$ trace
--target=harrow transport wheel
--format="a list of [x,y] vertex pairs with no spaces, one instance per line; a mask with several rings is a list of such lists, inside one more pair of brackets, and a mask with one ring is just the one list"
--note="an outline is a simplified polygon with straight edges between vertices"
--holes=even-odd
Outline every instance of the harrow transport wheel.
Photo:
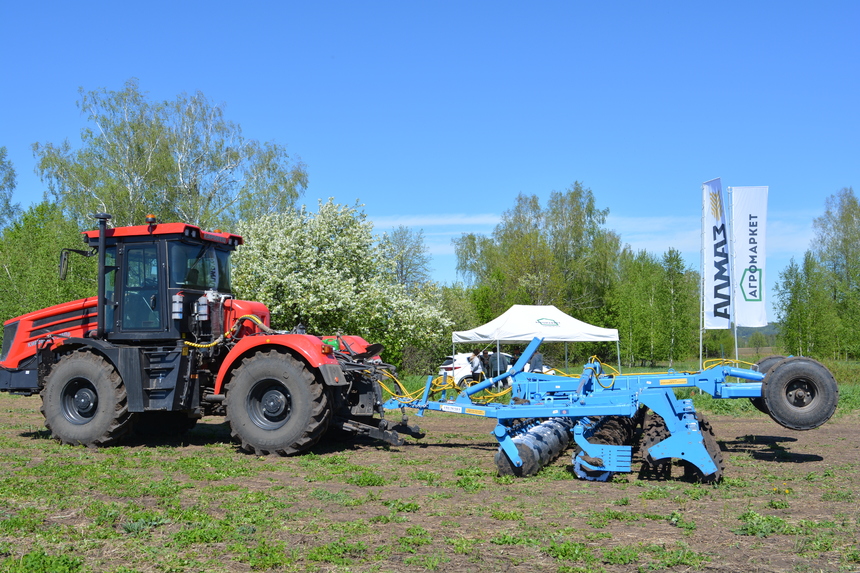
[[126,389],[115,368],[100,356],[84,351],[78,351],[63,357],[51,370],[41,394],[42,401],[41,412],[45,418],[45,425],[51,432],[53,437],[65,444],[92,446],[103,446],[113,444],[129,431],[133,416],[128,410]]
[[772,419],[784,427],[797,430],[807,430],[816,428],[828,421],[835,411],[838,400],[838,386],[830,371],[820,363],[812,359],[804,357],[790,357],[779,362],[769,370],[762,384],[762,395],[768,412]]
[[[785,359],[785,356],[777,355],[773,355],[759,360],[755,365],[757,368],[758,372],[765,374],[774,366],[781,361]],[[764,399],[761,397],[748,398],[753,405],[753,406],[761,412],[767,414],[769,413],[765,405]]]
[[231,435],[240,442],[242,449],[260,455],[272,454],[289,455],[301,452],[313,446],[326,431],[331,415],[327,395],[322,386],[299,360],[273,350],[268,352],[261,352],[244,359],[227,387],[226,394],[226,416],[231,428]]

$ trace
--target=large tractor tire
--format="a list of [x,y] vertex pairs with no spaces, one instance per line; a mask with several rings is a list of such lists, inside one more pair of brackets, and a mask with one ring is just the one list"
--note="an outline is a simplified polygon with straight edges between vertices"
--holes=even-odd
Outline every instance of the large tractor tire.
[[255,354],[243,360],[226,389],[226,416],[231,428],[231,435],[240,443],[243,450],[259,455],[275,454],[280,455],[291,455],[304,451],[316,444],[327,428],[331,415],[327,395],[322,386],[300,361],[288,355],[273,350]]
[[[765,374],[775,365],[787,357],[780,355],[773,355],[759,360],[755,365],[757,368],[758,372]],[[770,415],[765,405],[764,399],[761,397],[750,398],[751,403],[761,412]]]
[[829,370],[819,362],[805,357],[788,357],[770,368],[762,383],[762,395],[767,411],[774,421],[787,428],[798,430],[807,430],[816,428],[828,421],[835,411],[838,400],[838,385]]
[[52,369],[41,392],[42,402],[41,411],[45,419],[45,425],[51,432],[53,437],[65,444],[83,445],[90,447],[111,445],[123,437],[130,429],[133,417],[128,409],[126,389],[116,369],[102,357],[87,351],[77,351],[62,358]]

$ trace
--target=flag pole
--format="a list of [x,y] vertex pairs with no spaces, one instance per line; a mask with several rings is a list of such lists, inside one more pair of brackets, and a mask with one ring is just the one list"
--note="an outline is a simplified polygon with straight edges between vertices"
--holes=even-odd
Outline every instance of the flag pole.
[[705,223],[705,208],[706,210],[705,191],[706,187],[702,183],[702,199],[701,222],[700,226],[701,230],[700,268],[701,272],[700,293],[700,318],[699,341],[699,370],[702,370],[703,364],[703,343],[704,323],[705,301]]
[[736,284],[737,286],[736,264],[735,259],[736,251],[734,227],[734,214],[733,187],[728,187],[728,194],[727,235],[730,239],[728,243],[729,253],[729,274],[731,282],[731,289],[730,312],[733,336],[734,340],[735,361],[739,361],[738,339],[737,334],[736,299],[737,293]]

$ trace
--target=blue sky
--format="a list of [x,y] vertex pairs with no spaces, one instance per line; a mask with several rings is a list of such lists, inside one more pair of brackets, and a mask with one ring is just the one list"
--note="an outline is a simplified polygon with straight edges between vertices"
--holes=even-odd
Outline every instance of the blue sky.
[[360,202],[380,233],[400,223],[422,229],[433,258],[434,277],[446,283],[456,279],[451,238],[465,232],[489,233],[519,192],[545,197],[578,181],[593,190],[599,207],[610,209],[608,225],[633,247],[661,254],[671,246],[681,251],[691,266],[699,268],[701,182],[720,176],[724,186],[769,185],[768,292],[791,257],[801,257],[812,236],[812,219],[823,212],[825,199],[843,187],[860,185],[860,43],[858,2],[538,2],[218,2],[25,2],[0,0],[0,43],[4,59],[0,82],[0,140],[19,174],[16,198],[24,207],[41,200],[45,188],[33,171],[32,142],[77,143],[85,123],[76,106],[78,88],[119,90],[133,76],[153,100],[173,99],[178,93],[202,91],[212,102],[224,104],[227,118],[241,124],[245,137],[284,144],[307,164],[311,182],[302,202],[334,197],[340,203]]

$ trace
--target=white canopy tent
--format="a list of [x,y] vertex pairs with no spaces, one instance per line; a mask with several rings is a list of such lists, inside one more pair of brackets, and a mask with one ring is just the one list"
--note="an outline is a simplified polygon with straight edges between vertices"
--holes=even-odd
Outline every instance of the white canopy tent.
[[496,342],[498,351],[498,343],[529,342],[536,337],[543,338],[544,342],[578,342],[589,341],[598,342],[615,341],[620,362],[619,339],[617,329],[598,327],[573,318],[552,305],[513,305],[509,310],[490,322],[470,330],[453,332],[452,343],[483,343]]

